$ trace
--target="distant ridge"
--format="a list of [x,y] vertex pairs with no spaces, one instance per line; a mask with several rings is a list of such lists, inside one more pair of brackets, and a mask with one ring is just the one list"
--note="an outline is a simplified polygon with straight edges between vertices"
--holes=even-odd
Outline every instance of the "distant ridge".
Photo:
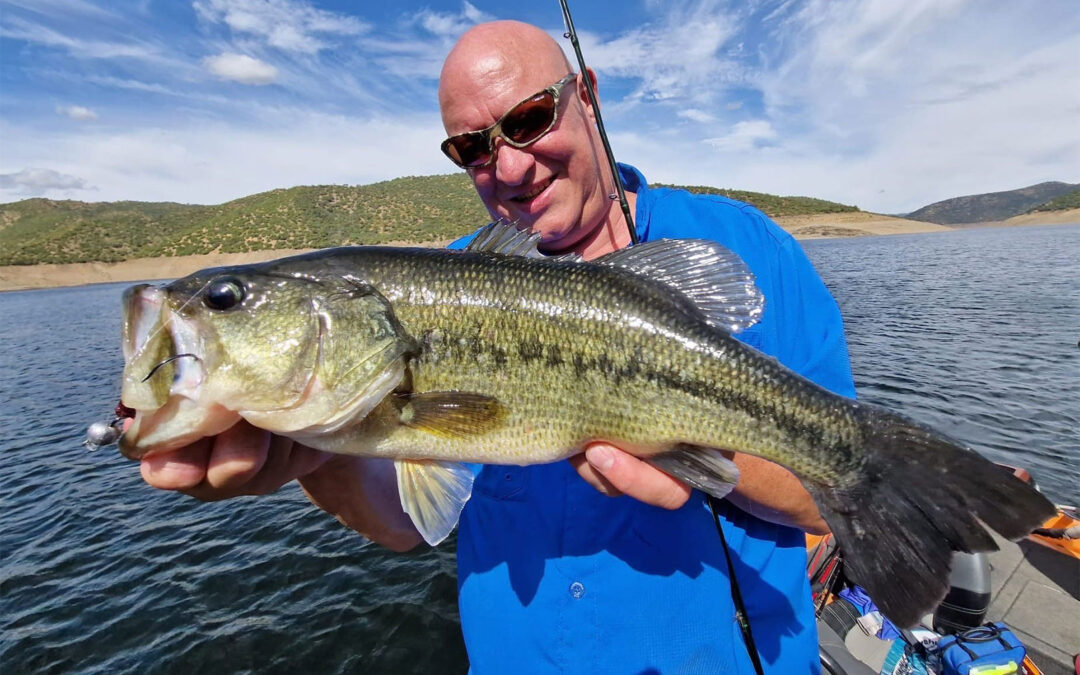
[[1053,210],[1071,208],[1076,206],[1054,205],[1057,199],[1078,190],[1080,184],[1070,184],[1062,182],[1045,182],[1014,190],[965,196],[932,203],[904,216],[910,219],[946,225],[966,224],[1004,220],[1011,217],[1037,210]]
[[[483,225],[490,219],[465,173],[403,178],[362,186],[306,186],[273,190],[213,206],[167,203],[58,201],[38,198],[0,205],[0,265],[31,265],[43,263],[115,262],[129,259],[214,253],[241,253],[267,250],[319,248],[349,244],[422,243],[452,240]],[[753,204],[772,216],[859,211],[853,207],[805,197],[780,197],[763,193],[725,191],[709,187],[692,187],[692,191],[722,193]]]
[[1029,210],[1028,213],[1032,213],[1071,209],[1080,209],[1080,188],[1079,188],[1054,199],[1046,203],[1035,207]]
[[827,213],[837,213],[860,212],[858,206],[851,206],[815,198],[799,196],[778,196],[766,193],[718,188],[707,186],[686,186],[662,184],[657,184],[653,187],[681,188],[693,193],[718,195],[753,205],[770,217],[794,216]]

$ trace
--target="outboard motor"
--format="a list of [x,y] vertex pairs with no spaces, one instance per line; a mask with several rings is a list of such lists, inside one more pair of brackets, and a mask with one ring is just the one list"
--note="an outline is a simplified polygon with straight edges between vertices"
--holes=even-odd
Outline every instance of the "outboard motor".
[[956,634],[984,624],[991,600],[990,566],[988,557],[984,552],[972,553],[954,552],[950,577],[950,590],[942,602],[934,612],[932,626],[934,631],[943,635]]

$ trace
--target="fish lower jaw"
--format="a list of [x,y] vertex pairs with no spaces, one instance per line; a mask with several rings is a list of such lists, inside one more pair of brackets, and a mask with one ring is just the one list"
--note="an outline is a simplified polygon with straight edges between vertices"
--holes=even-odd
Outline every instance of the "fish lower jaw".
[[222,433],[242,419],[238,413],[216,405],[200,405],[195,401],[181,397],[171,397],[165,405],[153,411],[137,411],[134,419],[118,440],[119,452],[128,459],[139,460],[179,449],[206,437]]

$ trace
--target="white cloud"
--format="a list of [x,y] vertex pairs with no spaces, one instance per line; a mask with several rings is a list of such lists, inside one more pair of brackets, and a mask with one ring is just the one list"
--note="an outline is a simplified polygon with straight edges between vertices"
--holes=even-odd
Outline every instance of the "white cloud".
[[704,142],[718,149],[725,150],[744,151],[751,150],[762,143],[775,140],[778,135],[768,120],[754,120],[742,121],[735,124],[727,134],[717,137],[705,138]]
[[173,95],[180,95],[180,93],[161,84],[155,83],[150,83],[128,78],[120,78],[109,76],[92,75],[85,78],[86,81],[107,87]]
[[444,39],[454,40],[474,25],[483,22],[493,20],[495,17],[480,10],[466,0],[463,4],[461,12],[438,12],[426,9],[419,12],[413,17],[417,24],[430,33]]
[[224,23],[235,32],[254,36],[263,40],[268,46],[283,50],[313,54],[330,47],[323,37],[360,35],[370,29],[367,24],[355,17],[331,12],[317,8],[308,3],[291,0],[196,0],[193,6],[199,16],[210,23]]
[[[605,117],[619,159],[638,164],[649,179],[825,197],[881,212],[904,212],[938,199],[1053,180],[1080,182],[1080,88],[1067,86],[1080,80],[1080,17],[1070,0],[1016,0],[988,5],[971,0],[780,0],[751,4],[732,0],[646,0],[644,20],[617,20],[580,35],[587,60],[598,70]],[[436,11],[421,3],[397,4],[377,28],[362,20],[366,5],[339,3],[335,12],[316,8],[323,0],[194,0],[198,30],[180,30],[157,10],[64,17],[61,0],[46,0],[47,11],[36,11],[28,0],[17,0],[0,25],[0,37],[32,42],[36,49],[14,49],[12,66],[40,88],[0,119],[6,189],[26,167],[42,167],[101,188],[100,197],[218,201],[273,187],[312,182],[356,182],[452,170],[435,148],[441,139],[433,86],[448,47],[461,31],[489,16],[467,1],[456,11]],[[28,117],[25,110],[81,103],[108,120],[78,126],[56,115]],[[93,85],[85,99],[59,98],[55,92]],[[241,101],[231,82],[280,85],[249,90]],[[546,25],[568,50],[556,14]],[[230,83],[209,82],[209,69]],[[123,90],[154,94],[134,99]]]
[[112,17],[108,11],[85,0],[6,0],[6,4],[13,7],[18,7],[39,14],[55,17],[69,18],[75,15],[94,17]]
[[[5,141],[4,166],[41,166],[43,158],[52,158],[57,172],[77,173],[98,188],[94,198],[107,201],[127,199],[213,204],[276,188],[316,184],[363,184],[404,176],[454,172],[455,168],[438,150],[443,134],[440,118],[434,111],[421,114],[403,113],[366,119],[317,113],[297,108],[259,109],[256,120],[240,128],[230,122],[184,121],[179,117],[176,124],[93,134],[0,125]],[[69,189],[76,189],[81,183],[68,182]]]
[[629,104],[662,102],[674,106],[688,105],[702,107],[728,87],[745,83],[748,76],[745,67],[727,55],[723,46],[737,34],[739,27],[736,15],[728,10],[717,0],[662,6],[666,13],[658,19],[611,38],[602,38],[594,33],[578,30],[580,41],[589,65],[603,75],[636,79],[638,84],[623,103]]
[[908,211],[941,198],[1020,187],[1045,180],[1075,180],[1080,169],[1080,89],[1062,84],[1080,81],[1080,15],[1068,9],[1069,3],[1008,3],[988,12],[976,2],[921,0],[901,3],[814,1],[782,24],[780,36],[796,46],[779,66],[760,79],[768,116],[778,133],[782,152],[755,157],[756,172],[825,190],[824,179],[836,184],[828,190],[868,208],[892,212]]
[[[991,10],[972,0],[913,0],[906,2],[847,0],[811,0],[778,6],[764,19],[749,25],[741,5],[711,6],[731,24],[715,25],[710,35],[688,36],[672,19],[711,5],[680,6],[667,17],[595,43],[600,47],[585,53],[605,73],[632,80],[627,102],[615,101],[609,121],[619,158],[639,163],[649,180],[700,184],[823,197],[881,212],[905,212],[945,197],[1016,188],[1048,180],[1080,181],[1080,89],[1064,83],[1080,82],[1080,16],[1067,0],[1002,2]],[[700,126],[669,124],[674,118],[699,119],[703,110],[717,118],[710,128],[723,130],[703,139],[694,135]],[[745,44],[756,44],[756,54],[746,54]],[[666,12],[666,5],[657,2],[650,6]],[[687,46],[687,56],[672,49]]]
[[28,168],[18,172],[0,174],[0,190],[11,191],[18,195],[29,196],[40,196],[52,191],[69,192],[75,190],[85,190],[89,189],[84,180],[75,176],[61,173],[51,169],[35,168]]
[[57,106],[57,113],[68,117],[77,121],[91,121],[99,118],[96,112],[86,107],[75,105],[70,105],[68,106]]
[[716,117],[706,111],[694,108],[688,108],[684,109],[676,110],[676,114],[680,117],[704,124],[707,123],[712,123],[716,121]]
[[134,42],[112,42],[74,38],[42,25],[26,21],[18,17],[5,17],[4,23],[0,25],[0,38],[20,40],[65,50],[77,57],[100,59],[130,59],[159,60],[160,56],[155,48]]
[[205,58],[204,63],[209,70],[220,78],[250,85],[265,85],[273,83],[277,79],[278,71],[274,66],[246,55],[230,53],[224,53],[214,56]]

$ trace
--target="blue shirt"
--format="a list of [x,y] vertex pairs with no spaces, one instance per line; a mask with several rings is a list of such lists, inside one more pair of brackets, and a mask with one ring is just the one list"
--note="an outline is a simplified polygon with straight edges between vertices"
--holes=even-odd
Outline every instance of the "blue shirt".
[[[727,564],[705,497],[696,490],[683,508],[670,512],[627,497],[609,498],[589,486],[566,461],[536,466],[484,466],[461,517],[458,536],[459,608],[473,674],[532,673],[754,673],[735,617]],[[782,364],[841,395],[855,396],[839,309],[797,243],[756,208],[719,196],[692,195],[680,190],[650,188],[638,170],[624,165],[619,168],[627,189],[636,193],[636,226],[641,242],[669,237],[714,239],[740,255],[754,273],[767,302],[762,320],[738,336],[744,342],[779,359]],[[817,632],[806,572],[805,538],[801,531],[760,520],[722,501],[721,520],[762,663],[767,673],[818,673]]]

